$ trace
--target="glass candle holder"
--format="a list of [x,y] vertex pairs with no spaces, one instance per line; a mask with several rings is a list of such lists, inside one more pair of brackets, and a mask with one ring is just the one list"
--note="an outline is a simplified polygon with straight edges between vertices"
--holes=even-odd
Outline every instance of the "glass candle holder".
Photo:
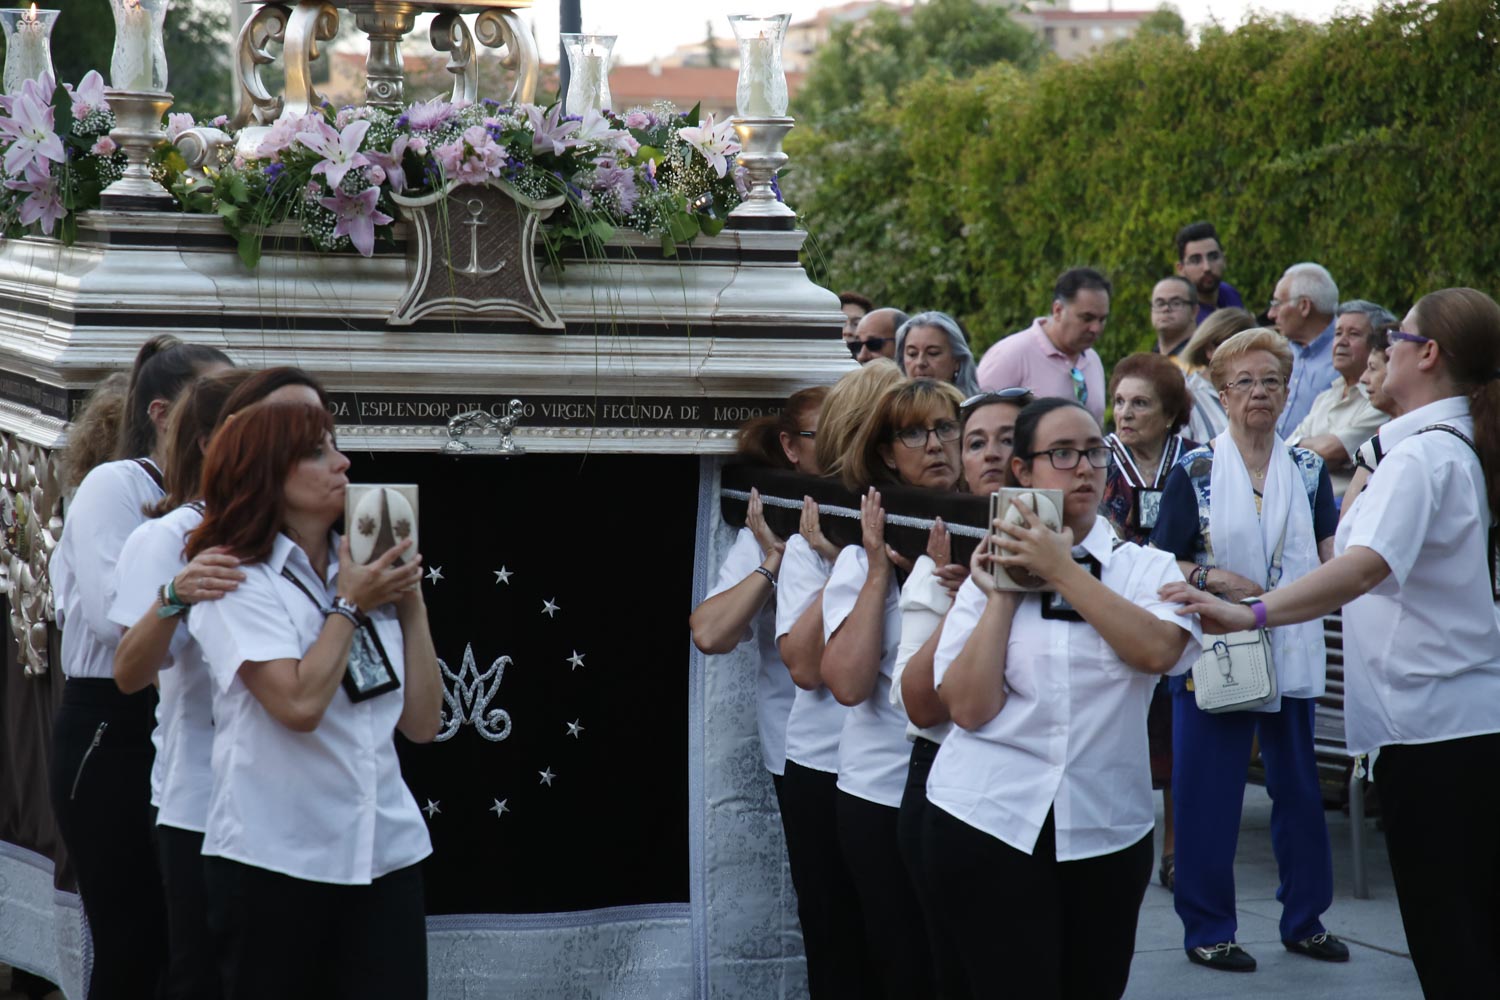
[[3,75],[3,87],[5,95],[12,96],[18,94],[24,82],[53,74],[50,41],[51,30],[60,12],[56,10],[40,10],[34,5],[25,9],[0,9],[0,26],[5,38],[5,63]]
[[733,15],[728,18],[739,44],[740,64],[737,88],[737,112],[740,117],[753,118],[785,117],[788,109],[788,92],[782,54],[786,32],[791,14],[768,15]]
[[618,36],[612,35],[566,33],[559,36],[569,64],[569,82],[565,102],[566,113],[570,115],[585,115],[589,110],[600,111],[611,109],[612,101],[608,79],[612,50]]
[[111,84],[116,90],[158,93],[165,93],[168,80],[167,63],[163,41],[163,26],[170,0],[110,0],[116,31],[111,63]]

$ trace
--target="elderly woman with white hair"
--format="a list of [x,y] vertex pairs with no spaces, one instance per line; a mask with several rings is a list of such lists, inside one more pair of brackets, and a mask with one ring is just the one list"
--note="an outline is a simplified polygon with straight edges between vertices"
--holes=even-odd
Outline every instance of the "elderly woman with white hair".
[[[1174,907],[1184,923],[1184,947],[1192,962],[1223,971],[1251,971],[1257,963],[1236,941],[1237,922],[1233,871],[1251,742],[1257,739],[1273,804],[1270,836],[1281,876],[1280,936],[1287,950],[1324,961],[1347,961],[1348,947],[1327,932],[1320,918],[1332,902],[1331,848],[1323,809],[1313,739],[1315,700],[1324,693],[1326,664],[1321,624],[1311,621],[1269,631],[1276,686],[1273,699],[1256,707],[1212,713],[1200,709],[1190,677],[1173,678],[1173,795],[1176,824]],[[1228,416],[1228,428],[1207,445],[1183,456],[1167,478],[1150,544],[1175,555],[1191,587],[1235,600],[1250,598],[1308,575],[1331,555],[1337,518],[1328,470],[1316,452],[1290,446],[1275,433],[1293,363],[1287,341],[1271,329],[1255,328],[1230,337],[1214,353],[1209,370]]]
[[968,343],[967,337],[953,317],[940,311],[927,311],[912,316],[898,328],[896,339],[896,358],[904,373],[911,378],[930,378],[954,384],[965,397],[978,393],[977,366]]

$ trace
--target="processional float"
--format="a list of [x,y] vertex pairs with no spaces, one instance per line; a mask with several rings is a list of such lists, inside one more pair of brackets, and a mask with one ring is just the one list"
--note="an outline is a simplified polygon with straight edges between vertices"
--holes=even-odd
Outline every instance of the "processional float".
[[[696,239],[613,227],[572,242],[543,239],[552,212],[587,225],[579,195],[522,190],[518,174],[395,192],[370,254],[322,251],[295,222],[233,230],[235,203],[222,193],[185,212],[183,206],[255,157],[281,124],[320,115],[335,134],[369,111],[324,109],[310,67],[347,16],[368,42],[364,107],[399,116],[409,106],[400,47],[425,14],[431,46],[449,57],[449,111],[487,99],[509,129],[537,99],[539,55],[517,11],[531,0],[309,0],[254,5],[232,52],[239,100],[227,119],[163,130],[172,101],[160,48],[166,0],[111,0],[117,21],[107,145],[98,139],[91,164],[108,183],[94,208],[50,220],[46,168],[12,196],[11,236],[0,243],[0,489],[5,525],[3,568],[10,632],[2,697],[6,763],[21,779],[0,795],[0,960],[50,976],[79,997],[87,980],[87,930],[45,796],[45,746],[62,685],[46,564],[68,515],[59,452],[85,394],[158,331],[222,348],[245,366],[300,365],[325,382],[354,481],[419,484],[428,604],[446,686],[440,742],[401,748],[405,776],[426,815],[435,848],[427,873],[432,996],[603,997],[782,997],[804,993],[800,945],[775,804],[754,736],[755,667],[729,654],[709,664],[690,648],[685,622],[733,535],[720,516],[720,465],[744,419],[775,410],[793,390],[833,381],[851,366],[834,333],[841,320],[836,297],[811,282],[797,259],[805,237],[773,186],[789,127],[779,45],[786,17],[739,27],[744,55],[734,147],[685,116],[709,150],[745,169],[737,207],[692,201],[672,218],[695,217]],[[571,42],[576,126],[622,132],[618,117],[600,126],[608,39]],[[21,61],[38,49],[7,22],[11,99],[50,68]],[[500,60],[514,82],[508,94],[480,93],[484,60]],[[615,169],[646,170],[642,199],[665,174],[621,148]],[[537,108],[537,134],[565,131],[575,121]],[[91,99],[80,84],[71,97],[86,116]],[[345,236],[361,222],[338,214]],[[31,12],[49,30],[55,12]]]

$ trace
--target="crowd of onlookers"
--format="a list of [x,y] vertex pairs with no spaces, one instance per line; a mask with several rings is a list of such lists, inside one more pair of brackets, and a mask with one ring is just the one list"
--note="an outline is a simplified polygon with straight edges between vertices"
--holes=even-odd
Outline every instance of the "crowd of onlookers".
[[[741,428],[743,459],[834,479],[859,496],[860,542],[840,547],[828,538],[819,504],[804,496],[799,530],[784,539],[769,527],[758,491],[712,589],[690,619],[695,643],[708,654],[745,648],[758,665],[760,745],[776,786],[814,997],[1120,997],[1128,981],[1138,911],[1153,869],[1173,894],[1188,960],[1211,970],[1250,972],[1257,961],[1238,943],[1233,868],[1248,760],[1258,751],[1274,805],[1270,835],[1280,874],[1280,937],[1287,951],[1318,961],[1347,962],[1351,951],[1321,921],[1333,897],[1331,854],[1313,739],[1316,700],[1326,692],[1323,616],[1344,609],[1348,749],[1371,758],[1407,937],[1427,997],[1500,996],[1500,807],[1463,791],[1455,775],[1500,761],[1500,627],[1490,526],[1500,502],[1500,305],[1472,288],[1426,294],[1403,318],[1363,298],[1343,301],[1328,269],[1310,261],[1285,268],[1260,319],[1224,278],[1226,254],[1212,225],[1196,222],[1177,235],[1178,264],[1131,313],[1149,317],[1156,342],[1106,370],[1094,345],[1112,314],[1112,284],[1097,269],[1072,268],[1058,277],[1048,312],[975,358],[962,325],[944,312],[905,313],[844,292],[844,342],[859,365],[831,387],[798,391],[782,412]],[[993,522],[966,566],[953,560],[949,526],[933,518],[926,553],[913,561],[885,544],[883,491],[897,485],[944,493],[1055,489],[1062,505],[1045,516],[1035,493]],[[1206,693],[1224,693],[1251,642],[1276,683],[1224,712]],[[1162,853],[1155,856],[1153,787],[1163,792]],[[1442,874],[1443,856],[1479,877]]]

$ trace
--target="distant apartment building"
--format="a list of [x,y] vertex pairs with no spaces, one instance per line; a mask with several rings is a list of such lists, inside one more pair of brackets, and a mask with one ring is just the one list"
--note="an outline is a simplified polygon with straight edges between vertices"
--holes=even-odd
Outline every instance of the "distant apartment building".
[[1134,35],[1140,24],[1153,11],[1147,10],[1114,10],[1112,3],[1107,10],[1073,10],[1069,0],[1059,0],[1054,4],[1033,3],[1012,12],[1011,16],[1018,23],[1028,27],[1041,36],[1048,49],[1064,60],[1079,59],[1112,42],[1129,38]]

